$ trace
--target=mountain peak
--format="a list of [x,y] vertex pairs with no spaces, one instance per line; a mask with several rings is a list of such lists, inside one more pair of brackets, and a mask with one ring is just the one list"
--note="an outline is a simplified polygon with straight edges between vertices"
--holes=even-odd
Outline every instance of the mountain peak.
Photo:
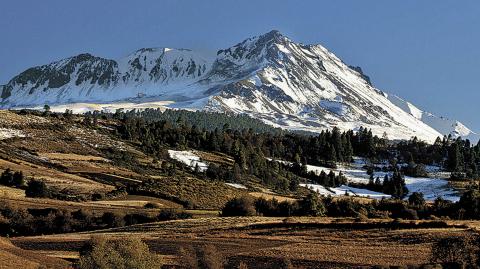
[[287,45],[290,41],[287,37],[277,30],[273,30],[264,34],[248,38],[241,42],[231,47],[217,52],[217,55],[222,55],[235,61],[239,61],[248,60],[258,61],[262,58],[266,56],[268,58],[275,57],[278,53],[279,50],[278,47]]
[[286,42],[290,42],[290,39],[277,30],[273,30],[257,37],[257,43],[258,45],[267,44],[285,44]]
[[276,30],[271,30],[271,31],[259,36],[261,38],[269,40],[281,40],[288,39],[287,37],[283,35],[280,31]]

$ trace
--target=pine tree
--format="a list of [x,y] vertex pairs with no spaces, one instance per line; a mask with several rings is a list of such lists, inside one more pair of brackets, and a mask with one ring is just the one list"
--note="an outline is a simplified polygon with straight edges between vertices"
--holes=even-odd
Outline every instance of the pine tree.
[[460,172],[461,170],[462,162],[461,164],[461,159],[460,155],[461,155],[460,149],[457,143],[455,141],[450,147],[448,153],[448,158],[447,163],[449,171],[456,172]]
[[313,216],[322,216],[326,213],[325,207],[322,200],[320,199],[319,198],[317,193],[311,192],[309,194],[300,201],[300,206],[302,213],[302,215]]
[[391,193],[391,187],[390,180],[388,174],[385,174],[382,184],[382,192],[387,194]]
[[368,187],[371,188],[373,188],[375,184],[374,176],[372,172],[369,177]]
[[408,194],[408,190],[406,186],[405,180],[402,174],[397,170],[393,172],[393,174],[391,182],[392,186],[391,195],[396,198],[402,199],[403,198]]
[[375,188],[377,190],[381,190],[382,183],[381,182],[380,177],[377,176],[375,180],[375,184],[374,182]]
[[329,174],[328,175],[329,184],[327,184],[331,187],[336,187],[337,185],[335,173],[331,170]]
[[352,161],[353,153],[353,148],[351,143],[350,138],[346,137],[345,147],[344,148],[345,156],[345,160],[346,162],[350,162]]
[[18,171],[14,173],[12,177],[12,185],[19,187],[24,185],[25,183],[24,176],[22,172],[20,171]]

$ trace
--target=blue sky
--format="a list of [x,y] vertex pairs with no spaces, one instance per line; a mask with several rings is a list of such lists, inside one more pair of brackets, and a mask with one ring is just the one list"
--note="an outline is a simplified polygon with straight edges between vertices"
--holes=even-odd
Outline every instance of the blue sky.
[[281,0],[249,1],[245,0],[199,1],[168,0],[156,1],[106,1],[96,0],[66,1],[62,0],[28,1],[0,1],[0,84],[6,83],[10,78],[29,67],[48,63],[55,60],[86,52],[109,58],[117,58],[143,47],[169,47],[208,50],[230,47],[248,37],[277,29],[295,41],[307,44],[320,43],[336,54],[348,64],[361,66],[378,88],[398,95],[412,102],[424,110],[460,120],[475,130],[480,131],[480,122],[477,118],[480,114],[480,91],[477,81],[480,75],[480,0],[413,0],[391,1],[377,0],[295,1]]

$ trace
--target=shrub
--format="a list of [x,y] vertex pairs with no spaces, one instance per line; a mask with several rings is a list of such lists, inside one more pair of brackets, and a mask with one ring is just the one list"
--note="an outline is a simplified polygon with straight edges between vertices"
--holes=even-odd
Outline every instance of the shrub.
[[202,254],[201,259],[202,257],[201,262],[202,268],[211,269],[223,269],[224,267],[225,261],[221,253],[212,245],[205,245],[202,250],[201,253]]
[[402,167],[402,171],[405,175],[413,177],[428,177],[428,174],[426,170],[425,165],[421,164],[419,164],[409,163],[408,166]]
[[386,219],[390,218],[390,212],[388,211],[374,210],[370,212],[369,213],[368,217],[370,218],[379,219]]
[[18,187],[24,186],[25,182],[24,176],[22,172],[17,171],[17,172],[14,173],[12,179],[12,185]]
[[195,250],[192,246],[189,246],[185,247],[181,247],[179,251],[179,255],[181,264],[185,267],[189,269],[195,269],[199,268],[197,254]]
[[465,213],[463,217],[468,218],[478,219],[480,215],[480,191],[479,191],[475,189],[471,189],[467,191],[461,196],[461,197],[458,203],[459,207],[464,209]]
[[91,197],[92,200],[95,201],[99,201],[103,199],[104,199],[104,198],[103,194],[99,193],[93,193]]
[[158,203],[149,202],[145,204],[144,207],[144,208],[149,209],[157,209],[161,207]]
[[285,258],[284,257],[280,263],[280,267],[278,268],[285,269],[293,269],[293,266],[290,260],[291,259]]
[[107,227],[112,227],[110,228],[116,227],[120,227],[125,225],[124,216],[110,212],[105,212],[102,216],[102,223],[106,224]]
[[152,222],[156,221],[156,217],[151,217],[146,214],[138,213],[131,213],[124,216],[125,225],[132,225],[145,223]]
[[159,221],[163,221],[181,219],[187,219],[192,218],[193,215],[190,213],[183,211],[179,211],[172,209],[164,209],[166,210],[161,210],[160,214],[157,216],[157,220]]
[[409,196],[408,201],[408,203],[413,206],[418,207],[422,207],[425,205],[425,201],[423,193],[418,192],[414,192]]
[[325,215],[326,210],[323,202],[319,197],[317,193],[311,192],[307,195],[307,196],[302,199],[299,204],[300,210],[301,215],[314,216],[321,216]]
[[148,245],[143,242],[138,238],[134,237],[123,238],[120,240],[112,240],[105,237],[94,237],[82,248],[79,264],[79,268],[84,269],[114,269],[118,268],[133,269],[157,269],[162,267],[163,263],[160,256],[151,252],[150,251]]
[[248,196],[241,196],[243,197],[238,197],[232,199],[226,203],[222,210],[222,216],[252,216],[256,214],[256,209],[255,211],[254,203],[252,197]]
[[[327,199],[327,202],[328,216],[341,217],[357,217],[359,211],[364,211],[365,213],[366,209],[362,210],[364,205],[363,205],[351,198],[343,198],[339,199],[331,200],[333,199]],[[367,214],[368,216],[368,211]]]
[[478,238],[471,235],[466,236],[450,237],[444,238],[436,242],[432,247],[432,254],[431,261],[434,263],[449,263],[466,264],[472,266],[477,265],[478,259],[478,254],[479,248],[478,243]]
[[32,197],[45,198],[50,197],[51,193],[51,192],[48,187],[45,183],[44,181],[32,179],[28,183],[27,187],[25,191],[25,195],[28,197]]
[[368,211],[364,208],[360,208],[360,209],[357,213],[356,218],[356,222],[364,222],[368,221]]

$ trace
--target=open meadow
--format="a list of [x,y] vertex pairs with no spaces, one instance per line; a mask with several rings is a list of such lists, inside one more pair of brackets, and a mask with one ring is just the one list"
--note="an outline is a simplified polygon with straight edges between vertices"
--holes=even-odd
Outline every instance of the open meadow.
[[352,219],[314,218],[291,218],[237,217],[229,218],[212,217],[197,219],[171,221],[137,225],[121,228],[91,232],[29,237],[20,237],[11,239],[14,245],[23,249],[52,257],[68,257],[74,260],[78,257],[78,252],[84,242],[93,236],[103,235],[113,238],[138,237],[144,239],[152,250],[164,256],[169,265],[178,268],[183,268],[180,250],[193,248],[197,250],[206,245],[213,245],[220,255],[225,260],[226,268],[237,268],[241,261],[251,268],[280,268],[287,260],[296,268],[369,268],[376,265],[403,266],[411,265],[416,266],[430,263],[433,243],[443,238],[466,235],[479,232],[473,228],[479,223],[427,221],[402,221],[394,223],[383,220],[370,220],[366,222],[357,222]]

